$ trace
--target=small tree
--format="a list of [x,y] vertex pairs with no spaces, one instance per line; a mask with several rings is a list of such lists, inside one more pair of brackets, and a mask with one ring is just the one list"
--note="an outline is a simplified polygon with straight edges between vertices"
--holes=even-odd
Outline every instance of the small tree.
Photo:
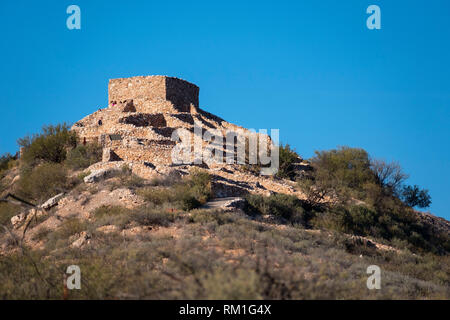
[[294,179],[296,174],[295,169],[294,163],[298,162],[300,158],[296,152],[290,148],[289,144],[283,145],[279,145],[279,168],[277,176],[284,178]]
[[99,144],[95,143],[90,143],[86,145],[80,145],[73,149],[69,150],[67,154],[65,163],[71,168],[75,169],[79,169],[86,168],[95,163],[101,161],[102,157],[102,148]]
[[307,205],[311,208],[319,206],[323,203],[326,202],[327,198],[333,198],[336,194],[335,190],[335,186],[332,181],[327,179],[315,178],[314,172],[312,175],[309,175],[297,181],[298,186],[301,188],[306,197],[305,201]]
[[370,170],[370,162],[368,153],[364,150],[359,148],[353,148],[344,146],[330,151],[316,151],[316,155],[311,161],[313,166],[316,170],[321,178],[336,181],[336,185],[344,188],[361,189],[363,185],[369,181],[373,180],[372,174]]
[[373,159],[371,162],[371,168],[376,178],[377,183],[386,190],[388,194],[391,194],[397,197],[401,195],[403,182],[408,178],[408,175],[402,172],[401,166],[396,162],[387,163],[383,160],[377,159]]
[[359,196],[363,191],[365,185],[375,180],[370,168],[370,164],[369,157],[366,151],[358,148],[340,147],[340,148],[328,151],[316,151],[316,156],[311,159],[313,169],[311,173],[299,181],[299,184],[305,193],[309,204],[313,206],[325,202],[346,202],[350,196]]
[[407,205],[411,207],[428,208],[431,204],[431,197],[426,189],[421,189],[416,185],[412,186],[406,186],[403,188],[402,197],[403,202]]

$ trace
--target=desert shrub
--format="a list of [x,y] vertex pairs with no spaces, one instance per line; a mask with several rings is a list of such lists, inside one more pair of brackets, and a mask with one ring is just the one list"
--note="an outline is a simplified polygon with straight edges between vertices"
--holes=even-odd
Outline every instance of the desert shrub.
[[262,291],[260,279],[254,270],[244,269],[233,270],[232,268],[220,268],[204,275],[201,279],[201,284],[204,289],[204,297],[208,299],[228,299],[232,300],[237,299],[262,299]]
[[388,241],[405,242],[409,244],[409,248],[413,250],[423,250],[441,254],[448,252],[449,244],[449,236],[444,232],[433,231],[429,225],[421,223],[414,214],[402,207],[392,207],[382,211],[371,209],[365,206],[344,206],[342,205],[329,208],[325,211],[316,213],[311,223],[315,228],[323,228],[351,234],[383,239]]
[[171,170],[168,174],[161,177],[154,178],[150,180],[150,185],[155,186],[163,186],[168,187],[172,186],[181,182],[181,176],[179,172],[175,170]]
[[180,204],[180,208],[185,211],[189,211],[199,207],[204,203],[207,201],[202,202],[198,200],[195,196],[189,193],[189,192],[184,191],[179,194],[178,199]]
[[137,190],[137,194],[144,198],[144,200],[145,200],[152,203],[156,205],[160,205],[174,201],[175,201],[175,196],[171,189],[167,188],[149,187],[145,187],[147,188],[142,188]]
[[69,125],[65,124],[59,124],[55,126],[51,125],[45,126],[42,129],[41,133],[19,139],[18,142],[19,146],[24,147],[24,151],[21,160],[26,163],[33,166],[38,162],[41,161],[60,163],[66,159],[67,149],[76,147],[77,139],[76,134],[70,131]]
[[259,175],[261,171],[261,166],[256,164],[243,164],[239,166],[239,168],[242,172],[249,173],[255,175]]
[[51,251],[57,249],[61,249],[67,247],[70,243],[71,237],[81,232],[89,229],[92,224],[85,220],[85,221],[73,217],[63,221],[61,225],[56,229],[46,235],[46,239],[45,246],[46,250]]
[[382,189],[383,195],[388,196],[395,197],[402,200],[405,205],[412,207],[426,208],[430,206],[431,202],[431,197],[427,189],[421,189],[418,185],[411,186],[403,184],[408,177],[408,175],[403,172],[399,164],[395,162],[387,163],[382,160],[371,160],[371,168],[376,178],[377,185]]
[[276,176],[283,178],[294,179],[296,175],[296,169],[294,165],[297,162],[299,162],[300,158],[296,152],[290,148],[289,144],[284,145],[279,145],[279,169]]
[[[59,299],[63,296],[61,278],[69,264],[79,265],[82,271],[82,290],[70,290],[68,299],[428,299],[432,298],[449,299],[448,283],[449,261],[448,256],[440,257],[432,255],[421,256],[409,253],[385,252],[380,251],[375,254],[362,246],[347,243],[349,236],[331,232],[314,233],[292,226],[280,227],[269,224],[260,229],[261,223],[233,213],[218,213],[219,218],[212,212],[198,210],[189,215],[193,220],[188,224],[182,225],[181,236],[176,238],[151,232],[137,241],[130,241],[115,233],[93,235],[91,241],[95,244],[80,251],[70,248],[66,239],[58,249],[32,252],[34,263],[26,256],[14,254],[0,258],[0,297],[4,299]],[[367,290],[366,283],[367,278],[366,269],[369,264],[377,264],[383,271],[383,286],[392,290]]]
[[119,206],[114,206],[104,205],[95,209],[91,214],[94,219],[94,224],[90,226],[90,231],[94,231],[93,229],[97,228],[101,226],[110,225],[114,225],[120,228],[124,228],[126,224],[128,224],[131,220],[130,216],[131,210],[127,208]]
[[51,232],[52,231],[48,228],[44,227],[41,227],[33,234],[32,239],[36,241],[40,241],[46,239],[47,237]]
[[140,177],[135,174],[131,174],[128,178],[123,181],[125,186],[131,189],[143,187],[145,183],[145,179],[144,179]]
[[210,198],[212,194],[211,183],[211,176],[205,171],[194,171],[189,177],[185,184],[186,188],[190,195],[203,204]]
[[211,177],[207,172],[201,171],[195,171],[186,179],[180,181],[169,187],[162,188],[158,187],[149,187],[138,190],[138,194],[142,196],[148,201],[156,205],[161,205],[167,203],[172,203],[181,209],[187,211],[200,207],[203,204],[212,196],[211,185]]
[[16,157],[8,153],[6,153],[1,156],[0,157],[0,172],[4,170],[5,170],[9,169],[13,167],[16,161]]
[[283,194],[275,194],[268,197],[266,197],[259,195],[250,195],[246,197],[249,207],[249,212],[255,212],[266,215],[268,214],[283,218],[294,223],[298,223],[306,225],[309,219],[309,213],[303,207],[304,203],[295,196]]
[[357,235],[370,235],[374,227],[376,227],[377,219],[376,213],[363,206],[351,206],[347,207],[343,206],[337,206],[330,209],[324,213],[317,213],[316,217],[313,220],[313,226],[320,228],[324,228]]
[[0,297],[3,299],[59,299],[62,295],[61,277],[63,270],[59,270],[51,263],[42,257],[42,253],[33,251],[24,255],[20,253],[15,253],[3,256],[0,260],[0,281],[2,285],[0,288]]
[[91,215],[96,219],[100,219],[105,217],[106,216],[112,216],[124,214],[124,213],[128,213],[129,210],[123,207],[117,206],[102,205],[94,210]]
[[168,227],[171,223],[175,221],[175,216],[173,213],[163,212],[161,210],[145,208],[142,208],[138,210],[131,213],[131,220],[136,221],[139,225],[148,226],[161,226]]
[[387,202],[393,203],[403,182],[408,176],[401,171],[400,166],[396,163],[387,163],[381,160],[371,160],[367,152],[363,149],[346,147],[342,147],[328,151],[316,151],[316,155],[311,159],[311,163],[313,170],[307,173],[303,178],[298,181],[300,188],[304,191],[308,202],[312,207],[317,206],[323,206],[325,203],[343,205],[352,199],[358,199],[364,201],[374,207],[380,203]]
[[85,145],[80,145],[72,149],[67,152],[66,164],[73,169],[81,169],[86,168],[95,163],[101,161],[102,157],[102,147],[96,143],[90,143]]
[[79,173],[76,178],[80,181],[83,181],[85,177],[89,176],[91,173],[91,171],[87,170],[89,171],[84,171]]
[[316,151],[316,156],[311,159],[311,163],[314,169],[311,176],[305,181],[309,181],[309,185],[301,185],[307,192],[307,195],[312,195],[311,202],[324,200],[327,196],[344,203],[350,196],[359,198],[365,184],[374,180],[374,176],[371,170],[369,156],[365,150],[357,148],[341,147],[340,148],[328,151]]
[[71,218],[67,220],[61,225],[56,233],[58,234],[60,238],[66,239],[70,237],[71,236],[86,230],[87,226],[87,222],[76,218]]
[[337,150],[323,151],[316,152],[316,156],[312,161],[313,166],[324,170],[320,173],[337,181],[344,186],[355,189],[361,188],[364,183],[373,179],[372,172],[370,169],[370,162],[369,157],[366,151],[358,148],[341,147]]
[[36,201],[43,201],[57,194],[65,191],[71,187],[71,182],[67,176],[67,171],[63,165],[56,163],[44,163],[36,167],[23,172],[19,181],[19,194],[28,199],[32,199]]
[[297,181],[297,184],[305,195],[307,204],[310,209],[317,208],[321,207],[326,204],[332,199],[336,199],[336,194],[334,186],[334,182],[326,179],[317,179],[312,175],[308,175]]
[[232,223],[237,220],[237,216],[235,213],[231,214],[232,213],[225,212],[218,210],[211,211],[211,210],[198,209],[192,212],[192,214],[188,218],[188,223],[194,223],[207,224],[213,222],[218,224],[216,225],[222,225]]
[[109,174],[109,178],[115,177],[119,179],[119,181],[115,181],[109,184],[111,190],[122,187],[126,187],[132,189],[141,188],[146,184],[144,179],[140,177],[133,173],[131,168],[127,165],[123,165],[119,170],[115,170]]
[[[422,190],[418,187],[405,187],[404,182],[407,177],[397,163],[387,163],[381,160],[370,160],[368,154],[364,150],[346,147],[342,147],[336,150],[316,152],[316,156],[310,160],[314,169],[302,179],[297,182],[306,195],[308,206],[317,212],[313,224],[319,227],[326,228],[359,235],[368,235],[389,240],[396,238],[407,243],[413,247],[436,252],[445,252],[448,245],[448,237],[441,232],[432,232],[429,225],[420,223],[416,213],[407,206],[426,206],[430,204],[431,200],[426,189]],[[362,204],[356,206],[353,203]]]
[[[10,203],[0,202],[0,225],[5,225],[5,226],[10,224],[10,219],[14,216],[20,213],[21,209],[21,207]],[[0,230],[1,233],[4,230]]]

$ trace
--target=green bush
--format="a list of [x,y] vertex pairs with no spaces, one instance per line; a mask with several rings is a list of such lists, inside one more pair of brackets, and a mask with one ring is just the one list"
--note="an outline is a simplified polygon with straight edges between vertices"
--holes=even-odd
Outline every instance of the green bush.
[[309,218],[309,213],[303,207],[303,202],[293,195],[279,194],[275,194],[268,197],[266,197],[259,195],[250,195],[246,197],[249,206],[249,210],[255,212],[266,215],[272,215],[283,218],[293,223],[298,223],[303,225],[307,225]]
[[52,232],[52,236],[55,236],[55,238],[66,240],[70,237],[76,234],[86,230],[88,223],[87,221],[83,221],[79,219],[75,218],[71,218],[69,219],[64,221],[62,225],[60,226],[56,232]]
[[66,191],[71,187],[70,182],[67,176],[67,171],[63,165],[56,163],[44,163],[34,168],[23,172],[19,181],[19,194],[28,199],[31,199],[37,201],[43,201],[59,193]]
[[147,187],[147,188],[138,189],[137,194],[144,198],[144,200],[145,200],[152,203],[156,205],[160,205],[174,201],[175,201],[175,196],[171,189],[169,188],[168,188]]
[[14,164],[16,159],[16,157],[8,153],[4,153],[0,158],[0,172],[4,170],[10,169]]
[[299,186],[304,192],[311,207],[320,206],[327,202],[336,203],[334,202],[344,203],[352,198],[356,198],[360,199],[365,197],[367,185],[371,184],[376,186],[380,189],[375,183],[376,179],[371,167],[371,163],[368,154],[365,150],[357,148],[342,147],[328,151],[315,151],[316,155],[311,160],[311,164],[314,169],[304,177],[298,181]]
[[212,222],[218,225],[222,225],[232,223],[236,221],[238,217],[235,213],[225,212],[221,211],[220,209],[212,211],[209,209],[198,209],[192,212],[194,213],[188,217],[187,222],[192,223],[207,224]]
[[166,227],[170,225],[175,219],[174,214],[161,212],[161,210],[158,210],[146,208],[142,208],[136,211],[131,214],[131,220],[136,221],[139,225],[148,226],[162,226]]
[[65,123],[63,124],[59,124],[55,126],[52,125],[44,126],[41,133],[31,136],[27,136],[18,140],[19,146],[24,147],[24,151],[21,160],[27,164],[33,166],[40,161],[44,161],[57,163],[61,163],[66,159],[67,149],[76,147],[77,141],[76,133],[70,131],[69,126]]
[[203,204],[208,200],[209,200],[212,194],[211,183],[211,176],[205,171],[194,171],[189,177],[189,178],[185,185],[189,191],[190,195]]
[[167,226],[176,219],[174,213],[163,212],[164,209],[160,208],[144,207],[133,209],[129,209],[118,206],[101,206],[93,211],[92,214],[96,222],[95,226],[108,225],[115,225],[123,228],[127,224],[134,221],[140,225],[150,226],[153,225]]
[[283,145],[279,145],[279,169],[276,176],[283,178],[294,179],[296,175],[295,165],[293,164],[299,162],[300,158],[296,152],[290,148],[289,144]]
[[203,204],[199,200],[192,195],[188,194],[189,193],[185,193],[181,195],[180,201],[181,205],[181,209],[185,211],[189,211],[200,207]]
[[433,231],[429,226],[420,222],[411,210],[409,211],[403,207],[395,207],[387,208],[386,211],[378,211],[363,206],[345,205],[331,207],[323,212],[317,212],[311,223],[315,228],[323,228],[356,235],[365,236],[369,236],[373,238],[381,238],[390,241],[405,241],[409,244],[409,248],[416,251],[419,249],[440,254],[444,254],[448,251],[450,244],[448,235],[444,232]]
[[210,199],[212,195],[211,182],[211,176],[207,172],[198,170],[191,173],[188,179],[179,183],[173,187],[175,200],[179,202],[182,210],[188,211],[199,207]]
[[102,150],[101,146],[95,143],[90,143],[85,145],[80,145],[68,151],[67,156],[66,163],[70,168],[75,169],[82,169],[86,168],[95,163],[101,161],[102,157]]
[[182,180],[169,187],[159,188],[161,187],[149,187],[138,190],[138,194],[142,196],[146,200],[156,205],[160,206],[164,204],[172,204],[183,210],[188,211],[199,207],[208,201],[212,195],[211,184],[211,177],[206,171],[193,171],[187,179]]
[[131,210],[127,208],[119,206],[114,206],[104,205],[95,209],[91,214],[94,219],[94,224],[90,226],[90,230],[93,231],[97,228],[102,226],[109,225],[114,225],[120,228],[124,228],[131,220],[130,216]]
[[44,227],[40,227],[35,233],[32,238],[33,240],[38,241],[45,240],[47,237],[52,231],[48,228]]
[[[316,156],[311,159],[313,170],[297,182],[306,196],[309,207],[317,212],[313,222],[316,226],[359,235],[366,235],[390,240],[395,238],[401,241],[406,241],[416,249],[430,250],[441,253],[446,252],[449,245],[448,236],[440,232],[432,232],[429,225],[420,223],[417,214],[407,206],[426,206],[430,204],[431,200],[426,190],[421,190],[417,187],[402,187],[407,175],[403,173],[400,166],[396,163],[387,163],[381,160],[370,160],[366,151],[357,148],[341,147],[335,150],[316,152]],[[355,202],[363,205],[354,206]]]
[[120,170],[116,170],[108,177],[114,177],[119,178],[119,181],[115,180],[110,184],[110,189],[112,190],[117,188],[126,187],[130,188],[131,189],[140,188],[144,186],[146,181],[142,178],[133,173],[131,169],[128,165],[123,165]]
[[[9,225],[10,223],[10,219],[14,216],[18,214],[19,214],[22,209],[20,206],[16,205],[10,203],[0,202],[0,225]],[[0,230],[1,233],[4,230]]]
[[123,207],[117,206],[102,205],[94,210],[92,213],[92,215],[95,219],[99,219],[103,218],[107,216],[113,216],[120,215],[126,213],[128,213],[129,210]]
[[347,207],[343,206],[337,206],[330,209],[324,213],[317,213],[317,216],[313,220],[313,225],[317,228],[324,228],[346,233],[358,235],[373,235],[372,233],[377,225],[377,217],[376,213],[363,206],[351,206]]
[[339,196],[346,196],[349,192],[354,194],[360,192],[365,184],[374,180],[374,176],[371,170],[369,156],[365,150],[357,148],[341,147],[337,149],[328,151],[316,151],[316,156],[310,160],[314,170],[314,181],[326,181],[325,185],[334,190]]
[[140,177],[135,174],[132,174],[127,177],[129,178],[124,180],[124,185],[129,188],[131,189],[143,187],[145,183],[145,179],[144,179]]
[[155,186],[161,186],[170,187],[181,182],[181,176],[179,172],[175,170],[172,170],[174,171],[170,171],[167,175],[161,176],[163,177],[154,178],[150,181],[150,185]]

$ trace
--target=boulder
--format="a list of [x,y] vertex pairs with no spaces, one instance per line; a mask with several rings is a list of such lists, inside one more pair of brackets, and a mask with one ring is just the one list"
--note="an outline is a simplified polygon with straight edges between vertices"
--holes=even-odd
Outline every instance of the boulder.
[[41,208],[46,210],[52,208],[52,207],[57,205],[60,200],[64,197],[64,193],[61,193],[49,199],[43,204],[42,203]]
[[14,228],[16,228],[24,222],[26,218],[26,214],[24,213],[20,213],[20,214],[13,216],[10,221]]
[[246,200],[244,198],[238,197],[227,197],[223,198],[217,198],[213,199],[202,206],[202,208],[209,209],[217,208],[230,209],[241,209],[245,208],[246,204]]
[[85,244],[89,243],[90,238],[91,240],[91,236],[88,232],[84,231],[79,234],[79,238],[72,243],[71,246],[74,248],[80,248]]
[[102,169],[94,171],[93,172],[84,178],[84,182],[87,183],[93,183],[98,182],[102,180],[107,178],[114,170],[112,169]]
[[237,197],[227,202],[224,206],[225,208],[229,208],[244,209],[246,205],[246,200],[243,198]]

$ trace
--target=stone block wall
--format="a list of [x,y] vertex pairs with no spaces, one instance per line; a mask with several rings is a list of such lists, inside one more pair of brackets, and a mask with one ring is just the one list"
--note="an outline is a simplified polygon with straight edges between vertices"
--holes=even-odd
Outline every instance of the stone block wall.
[[130,99],[143,98],[147,98],[151,100],[165,100],[165,76],[148,76],[146,77],[140,77],[124,78],[112,79],[109,81],[108,90],[110,104],[115,102],[116,103]]
[[165,85],[166,91],[166,100],[171,101],[179,112],[190,112],[191,106],[195,108],[199,108],[199,87],[186,81],[176,78],[166,77],[166,81]]
[[113,106],[123,107],[125,112],[133,106],[137,112],[151,112],[148,110],[150,106],[153,111],[170,113],[173,112],[190,112],[192,108],[198,108],[199,104],[199,88],[195,85],[181,79],[163,76],[140,76],[138,77],[113,79],[109,81],[109,104]]
[[168,146],[155,144],[150,147],[126,147],[122,146],[112,149],[117,156],[122,160],[128,162],[150,163],[154,165],[172,165],[171,152],[173,145]]

